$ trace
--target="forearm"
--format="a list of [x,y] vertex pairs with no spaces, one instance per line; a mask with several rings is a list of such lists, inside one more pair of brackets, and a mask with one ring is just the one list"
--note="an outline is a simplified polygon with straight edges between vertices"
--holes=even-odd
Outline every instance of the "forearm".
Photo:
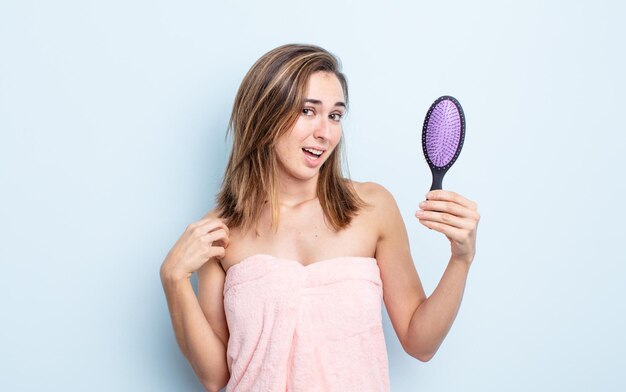
[[200,380],[207,389],[216,389],[225,385],[229,376],[226,359],[226,349],[225,344],[212,329],[201,308],[189,279],[174,279],[162,275],[162,281],[177,342],[182,352],[189,362]]
[[421,303],[412,315],[408,330],[408,343],[406,350],[410,355],[423,361],[429,360],[436,352],[449,331],[459,309],[461,303],[469,269],[469,263],[450,259],[442,278],[431,296]]

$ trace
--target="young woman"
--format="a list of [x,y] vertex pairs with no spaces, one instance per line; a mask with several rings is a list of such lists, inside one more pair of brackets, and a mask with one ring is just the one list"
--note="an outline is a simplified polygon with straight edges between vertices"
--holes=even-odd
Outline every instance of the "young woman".
[[[189,225],[165,258],[160,272],[178,344],[204,386],[214,392],[225,386],[227,391],[389,391],[387,357],[381,319],[381,304],[383,300],[401,345],[408,354],[424,362],[432,358],[448,332],[460,306],[468,271],[475,254],[476,231],[479,217],[475,203],[452,191],[430,191],[416,215],[422,225],[444,234],[451,242],[451,257],[441,281],[430,297],[426,297],[413,263],[404,222],[392,195],[381,185],[370,182],[359,183],[345,178],[341,174],[342,119],[348,107],[348,87],[336,57],[320,47],[308,45],[283,45],[262,56],[246,74],[236,97],[229,126],[234,144],[214,210]],[[189,279],[194,272],[198,273],[198,297],[194,292]]]

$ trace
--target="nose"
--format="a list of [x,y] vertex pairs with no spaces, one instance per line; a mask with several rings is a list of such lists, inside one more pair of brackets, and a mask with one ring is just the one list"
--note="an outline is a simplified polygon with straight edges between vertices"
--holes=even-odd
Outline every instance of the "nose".
[[316,139],[322,139],[329,140],[331,136],[333,124],[331,124],[331,120],[322,116],[319,116],[319,120],[315,124],[313,135]]

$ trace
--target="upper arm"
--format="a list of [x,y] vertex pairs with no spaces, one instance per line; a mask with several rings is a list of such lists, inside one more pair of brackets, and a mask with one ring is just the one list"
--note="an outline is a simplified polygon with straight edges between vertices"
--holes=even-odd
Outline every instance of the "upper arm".
[[198,270],[198,300],[204,314],[213,330],[224,344],[226,346],[228,341],[229,333],[224,310],[223,299],[223,291],[225,274],[219,262],[215,259],[211,259]]
[[[224,344],[226,347],[229,337],[229,333],[224,310],[223,295],[223,290],[225,278],[225,273],[219,261],[215,258],[211,258],[197,271],[198,281],[198,300],[204,314],[213,330]],[[205,217],[213,215],[210,211]]]
[[395,331],[403,347],[407,347],[406,337],[411,319],[416,309],[426,298],[422,285],[412,259],[407,231],[399,209],[393,195],[381,185],[369,182],[369,201],[374,207],[374,220],[377,224],[379,234],[376,249],[376,257],[380,270],[383,287],[384,303]]

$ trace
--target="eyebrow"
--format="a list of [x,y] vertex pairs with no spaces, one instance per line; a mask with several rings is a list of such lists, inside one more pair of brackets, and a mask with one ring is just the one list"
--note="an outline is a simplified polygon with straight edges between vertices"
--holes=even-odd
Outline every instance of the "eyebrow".
[[[319,104],[323,104],[322,103],[320,100],[308,98],[303,101],[306,103]],[[338,106],[346,108],[345,102],[339,101],[335,103],[334,106]]]

